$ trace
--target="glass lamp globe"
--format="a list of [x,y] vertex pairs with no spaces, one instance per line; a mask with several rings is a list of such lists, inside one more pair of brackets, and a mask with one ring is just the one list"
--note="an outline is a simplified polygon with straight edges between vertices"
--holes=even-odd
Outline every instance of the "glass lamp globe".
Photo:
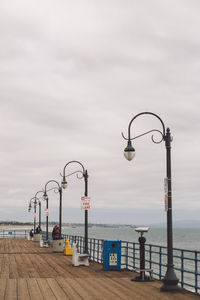
[[44,192],[43,199],[45,200],[49,199],[48,198],[47,194],[45,193]]
[[65,180],[63,180],[61,184],[62,188],[65,189],[67,188],[67,181]]
[[127,160],[130,161],[134,158],[135,154],[135,150],[132,145],[131,141],[129,139],[127,146],[124,150],[124,155]]

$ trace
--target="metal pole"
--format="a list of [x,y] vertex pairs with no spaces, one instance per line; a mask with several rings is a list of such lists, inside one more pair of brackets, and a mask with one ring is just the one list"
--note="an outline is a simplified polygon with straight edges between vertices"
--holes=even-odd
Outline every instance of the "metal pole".
[[36,202],[34,202],[34,232],[35,234],[36,221]]
[[[88,210],[85,210],[85,242],[84,253],[88,253]],[[88,176],[87,169],[84,174],[85,186],[85,194],[84,194],[86,198],[88,195]]]
[[59,236],[60,240],[62,236],[61,230],[62,232],[62,188],[59,188],[60,200],[59,215],[59,220],[60,234],[60,238]]
[[46,203],[47,214],[46,219],[46,240],[48,243],[48,198],[47,196]]
[[140,279],[144,280],[145,278],[145,270],[144,272],[145,268],[145,244],[146,240],[144,236],[143,238],[142,234],[140,238],[139,236],[140,250]]
[[173,257],[173,242],[172,211],[172,194],[171,173],[171,139],[170,130],[171,129],[167,128],[166,137],[165,135],[166,155],[167,179],[168,179],[168,197],[167,224],[167,270],[165,276],[163,280],[164,284],[161,288],[162,291],[178,290],[181,288],[177,285],[179,280],[178,279],[176,275],[174,270]]
[[41,202],[39,200],[39,226],[41,230]]

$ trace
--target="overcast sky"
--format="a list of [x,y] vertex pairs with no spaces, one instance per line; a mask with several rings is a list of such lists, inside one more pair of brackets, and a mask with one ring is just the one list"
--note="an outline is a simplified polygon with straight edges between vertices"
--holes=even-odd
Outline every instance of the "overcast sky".
[[[173,135],[172,157],[173,214],[174,220],[187,219],[199,219],[200,205],[199,197],[200,163],[199,117],[200,113],[200,4],[198,0],[177,1],[93,0],[66,1],[62,0],[9,0],[1,0],[0,5],[0,143],[0,220],[33,220],[33,214],[27,212],[29,199],[51,179],[61,181],[60,173],[66,163],[72,160],[79,160],[89,171],[89,195],[92,201],[92,209],[89,213],[89,221],[95,223],[118,223],[147,224],[166,221],[166,214],[164,208],[164,178],[166,174],[166,161],[165,144],[153,144],[150,134],[135,140],[136,155],[133,161],[127,162],[122,154],[126,144],[121,135],[122,130],[127,137],[128,125],[133,116],[145,110],[158,114]],[[72,175],[68,180],[68,188],[63,193],[63,222],[83,222],[84,214],[80,208],[80,199],[84,192],[84,182]],[[161,129],[161,124],[157,119],[150,116],[141,116],[132,124],[132,137],[154,128]],[[49,193],[50,220],[58,220],[58,194]],[[79,169],[75,163],[65,170],[69,173]],[[46,207],[43,201],[42,210]]]

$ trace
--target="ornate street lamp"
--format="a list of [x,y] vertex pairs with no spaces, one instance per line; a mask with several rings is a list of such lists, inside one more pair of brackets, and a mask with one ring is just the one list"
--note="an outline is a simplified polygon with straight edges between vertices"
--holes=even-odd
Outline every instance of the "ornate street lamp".
[[32,207],[31,204],[32,202],[34,205],[34,233],[37,233],[35,232],[36,222],[36,206],[39,205],[39,227],[41,224],[41,203],[39,199],[35,196],[36,197],[34,197],[30,199],[28,211],[30,212]]
[[48,242],[48,197],[46,193],[44,193],[43,198],[43,200],[47,201],[46,202],[46,242]]
[[[131,141],[142,136],[147,134],[151,132],[159,132],[161,135],[161,141],[155,141],[152,134],[152,141],[155,143],[160,143],[163,141],[165,142],[166,152],[166,163],[167,169],[166,171],[168,187],[167,196],[168,201],[167,210],[167,270],[163,280],[164,284],[161,288],[162,291],[177,291],[181,289],[178,285],[178,279],[176,275],[174,270],[173,257],[173,238],[172,215],[172,197],[171,174],[171,143],[172,139],[169,128],[165,129],[165,126],[161,118],[157,115],[153,113],[149,112],[142,112],[133,117],[129,124],[128,129],[128,139],[122,134],[123,138],[128,141],[127,146],[124,150],[124,155],[126,159],[130,161],[134,158],[135,154],[135,150],[132,145]],[[155,129],[149,131],[145,133],[135,137],[131,138],[131,134],[130,132],[133,121],[138,117],[142,115],[148,115],[146,114],[154,116],[161,122],[162,127],[162,131]]]
[[[82,177],[81,178],[77,176],[78,179],[84,178],[85,186],[84,196],[87,197],[88,195],[88,173],[87,171],[82,164],[78,161],[70,161],[65,165],[63,170],[63,174],[60,175],[64,178],[63,179],[61,184],[63,189],[64,189],[68,186],[67,185],[66,177],[71,175],[75,173],[81,172],[82,173]],[[85,231],[84,248],[84,253],[88,253],[88,210],[85,210]],[[67,166],[72,163],[76,163],[80,165],[82,169],[82,171],[78,171],[74,172],[71,174],[66,176],[65,171]]]
[[[39,212],[39,226],[41,230],[41,201],[40,201],[38,197],[37,199],[37,195],[40,193],[42,193],[43,195],[44,191],[40,190],[36,192],[35,197],[37,200],[38,198]],[[41,197],[40,198],[41,200]]]
[[59,183],[55,180],[49,180],[45,185],[44,193],[43,198],[45,201],[46,199],[46,213],[47,211],[46,218],[46,241],[48,241],[48,197],[47,193],[49,190],[47,192],[47,187],[49,183],[53,183],[52,182],[57,184],[57,187],[51,188],[58,191],[60,196],[59,199],[60,199],[59,208],[59,224],[60,230],[59,239],[61,239],[62,233],[61,235],[62,227],[62,189]]

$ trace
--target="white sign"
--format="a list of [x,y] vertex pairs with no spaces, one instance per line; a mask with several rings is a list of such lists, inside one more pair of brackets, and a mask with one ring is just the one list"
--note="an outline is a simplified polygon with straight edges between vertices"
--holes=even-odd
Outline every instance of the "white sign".
[[36,213],[33,213],[34,220],[36,217]]
[[82,197],[81,198],[81,209],[86,210],[92,209],[91,208],[91,200],[90,202],[91,198],[89,197],[84,196]]
[[116,266],[117,264],[117,253],[110,253],[109,258],[109,265],[112,266]]
[[165,207],[165,211],[168,211],[168,178],[164,178],[164,194],[165,192],[164,199]]
[[49,209],[46,209],[44,210],[46,218],[48,215],[49,217]]
[[164,193],[167,194],[168,192],[168,178],[164,178]]

